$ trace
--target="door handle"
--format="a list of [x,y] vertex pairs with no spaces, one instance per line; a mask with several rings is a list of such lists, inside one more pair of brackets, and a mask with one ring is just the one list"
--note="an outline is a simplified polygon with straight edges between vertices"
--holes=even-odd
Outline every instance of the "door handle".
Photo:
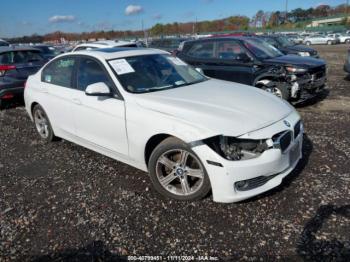
[[76,98],[74,98],[72,99],[73,103],[74,103],[78,105],[81,105],[82,104],[80,100]]

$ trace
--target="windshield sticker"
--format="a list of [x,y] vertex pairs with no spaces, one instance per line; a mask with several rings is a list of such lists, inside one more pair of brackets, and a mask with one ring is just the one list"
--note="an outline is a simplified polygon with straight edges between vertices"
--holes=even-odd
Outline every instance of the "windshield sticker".
[[117,59],[119,60],[114,60],[109,62],[109,63],[118,75],[121,75],[135,72],[131,65],[124,59]]
[[169,60],[176,65],[181,66],[186,66],[187,64],[180,59],[175,57],[167,57],[168,59]]

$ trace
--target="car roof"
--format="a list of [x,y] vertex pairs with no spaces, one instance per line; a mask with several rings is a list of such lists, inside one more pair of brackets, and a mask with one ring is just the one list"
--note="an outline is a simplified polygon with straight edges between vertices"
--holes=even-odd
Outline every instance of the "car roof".
[[119,47],[115,47],[113,48],[102,48],[98,49],[77,51],[75,52],[63,54],[62,56],[71,55],[86,55],[91,56],[102,59],[103,60],[111,60],[126,57],[143,55],[160,54],[169,54],[169,52],[163,51],[158,49],[144,48],[137,48]]
[[20,47],[10,46],[6,46],[4,47],[0,47],[0,53],[8,52],[13,51],[39,51],[38,49],[31,47]]

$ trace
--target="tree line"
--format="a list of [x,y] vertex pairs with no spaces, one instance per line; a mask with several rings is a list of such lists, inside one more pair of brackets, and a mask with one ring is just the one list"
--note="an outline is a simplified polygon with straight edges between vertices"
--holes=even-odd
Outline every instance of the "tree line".
[[[146,31],[146,34],[151,37],[156,37],[164,35],[180,35],[198,33],[218,32],[229,31],[245,31],[251,28],[262,28],[271,29],[279,27],[294,28],[298,28],[305,27],[306,23],[312,19],[331,16],[344,14],[348,12],[346,4],[344,4],[333,7],[326,5],[320,5],[315,8],[304,9],[300,8],[295,9],[288,12],[284,11],[266,12],[260,9],[251,19],[246,16],[239,15],[221,19],[206,21],[179,23],[178,22],[165,24],[158,23]],[[136,38],[144,37],[145,32],[141,31],[119,31],[112,30],[108,31],[100,31],[77,33],[65,33],[59,31],[44,35],[35,35],[8,39],[12,43],[35,43],[49,41],[59,41],[63,39],[70,41],[90,40],[95,39]],[[345,20],[344,23],[349,26],[349,21]]]

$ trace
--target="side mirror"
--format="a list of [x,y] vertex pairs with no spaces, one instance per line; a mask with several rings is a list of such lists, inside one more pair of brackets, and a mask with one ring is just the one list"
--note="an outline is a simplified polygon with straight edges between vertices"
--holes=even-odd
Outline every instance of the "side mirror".
[[111,92],[109,88],[106,84],[102,82],[98,82],[87,86],[86,91],[85,89],[85,94],[89,96],[111,96]]

